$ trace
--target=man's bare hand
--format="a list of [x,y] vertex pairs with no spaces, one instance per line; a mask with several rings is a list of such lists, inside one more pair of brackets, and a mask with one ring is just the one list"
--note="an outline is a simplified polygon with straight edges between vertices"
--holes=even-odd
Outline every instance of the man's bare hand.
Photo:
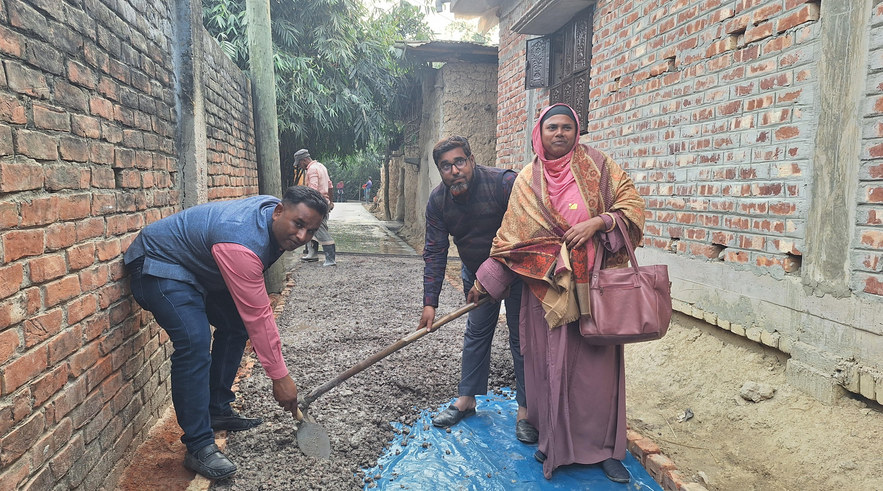
[[280,406],[285,410],[292,413],[295,417],[298,407],[297,403],[298,395],[298,388],[289,374],[284,377],[273,381],[273,396]]
[[428,331],[430,331],[435,317],[436,312],[436,308],[432,306],[424,306],[420,321],[418,326],[418,330],[424,328]]

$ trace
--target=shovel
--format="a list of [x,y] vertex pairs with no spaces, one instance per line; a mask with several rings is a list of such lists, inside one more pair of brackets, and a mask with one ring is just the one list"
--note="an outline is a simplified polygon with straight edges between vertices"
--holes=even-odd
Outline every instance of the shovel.
[[316,458],[329,459],[331,454],[330,443],[326,430],[307,413],[308,406],[322,395],[358,373],[396,351],[416,341],[428,333],[433,332],[445,324],[482,305],[492,301],[493,297],[485,296],[475,303],[468,304],[436,320],[429,330],[422,328],[402,338],[354,366],[338,375],[333,379],[316,388],[300,400],[296,418],[299,422],[297,432],[297,444],[305,455]]

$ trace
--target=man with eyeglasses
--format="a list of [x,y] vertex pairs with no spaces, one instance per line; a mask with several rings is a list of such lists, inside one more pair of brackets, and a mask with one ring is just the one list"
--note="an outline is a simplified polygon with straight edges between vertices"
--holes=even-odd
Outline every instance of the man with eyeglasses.
[[[461,273],[464,295],[474,288],[475,273],[480,265],[488,258],[493,239],[507,209],[509,197],[517,174],[511,170],[476,165],[467,139],[461,136],[452,136],[438,142],[433,149],[433,158],[443,181],[431,192],[426,210],[426,234],[424,252],[424,306],[419,326],[428,329],[432,326],[445,273],[449,244],[449,235],[452,236],[462,262]],[[446,409],[433,418],[433,425],[448,428],[476,412],[476,394],[486,394],[490,367],[490,349],[501,306],[500,301],[479,306],[468,314],[461,365],[461,380],[458,386],[458,399]],[[524,393],[524,362],[519,343],[519,319],[522,285],[518,279],[511,287],[511,294],[505,299],[510,351],[512,355],[516,381],[516,400],[518,404],[516,438],[525,443],[537,443],[539,433],[527,420],[526,399]]]

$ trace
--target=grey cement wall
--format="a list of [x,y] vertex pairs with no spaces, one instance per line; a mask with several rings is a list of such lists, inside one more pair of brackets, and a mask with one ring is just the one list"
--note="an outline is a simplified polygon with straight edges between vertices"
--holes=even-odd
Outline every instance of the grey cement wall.
[[403,234],[415,237],[422,236],[425,230],[425,207],[432,189],[442,182],[432,157],[432,148],[440,139],[454,135],[466,136],[477,164],[494,166],[496,159],[496,120],[497,80],[496,65],[450,62],[437,70],[427,71],[423,81],[423,109],[417,150],[420,163],[418,167],[403,163],[400,159],[390,162],[390,175],[396,174],[401,165],[405,167],[405,209]]
[[694,261],[659,249],[643,248],[636,252],[640,263],[669,265],[674,309],[791,355],[788,364],[788,379],[790,383],[829,404],[840,397],[844,389],[883,403],[883,385],[878,363],[883,359],[883,304],[873,299],[854,296],[843,298],[809,295],[801,280],[795,277],[776,278],[747,271],[736,271],[721,262]]

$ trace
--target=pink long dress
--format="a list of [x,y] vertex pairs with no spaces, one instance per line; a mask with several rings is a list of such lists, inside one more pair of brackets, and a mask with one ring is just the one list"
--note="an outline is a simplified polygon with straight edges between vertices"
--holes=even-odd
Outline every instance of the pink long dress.
[[[626,454],[626,414],[623,346],[597,346],[588,344],[580,334],[578,321],[550,330],[544,318],[545,314],[541,303],[525,283],[522,295],[520,318],[521,349],[525,362],[525,388],[529,420],[539,431],[538,449],[548,457],[543,465],[544,476],[549,480],[554,469],[562,465],[599,463],[609,458],[624,459]],[[550,193],[552,204],[571,223],[578,223],[589,218],[580,198],[576,183],[572,181]],[[478,281],[497,299],[517,275],[500,262],[489,258],[477,272]],[[602,242],[611,250],[618,250],[621,241],[601,235]]]

